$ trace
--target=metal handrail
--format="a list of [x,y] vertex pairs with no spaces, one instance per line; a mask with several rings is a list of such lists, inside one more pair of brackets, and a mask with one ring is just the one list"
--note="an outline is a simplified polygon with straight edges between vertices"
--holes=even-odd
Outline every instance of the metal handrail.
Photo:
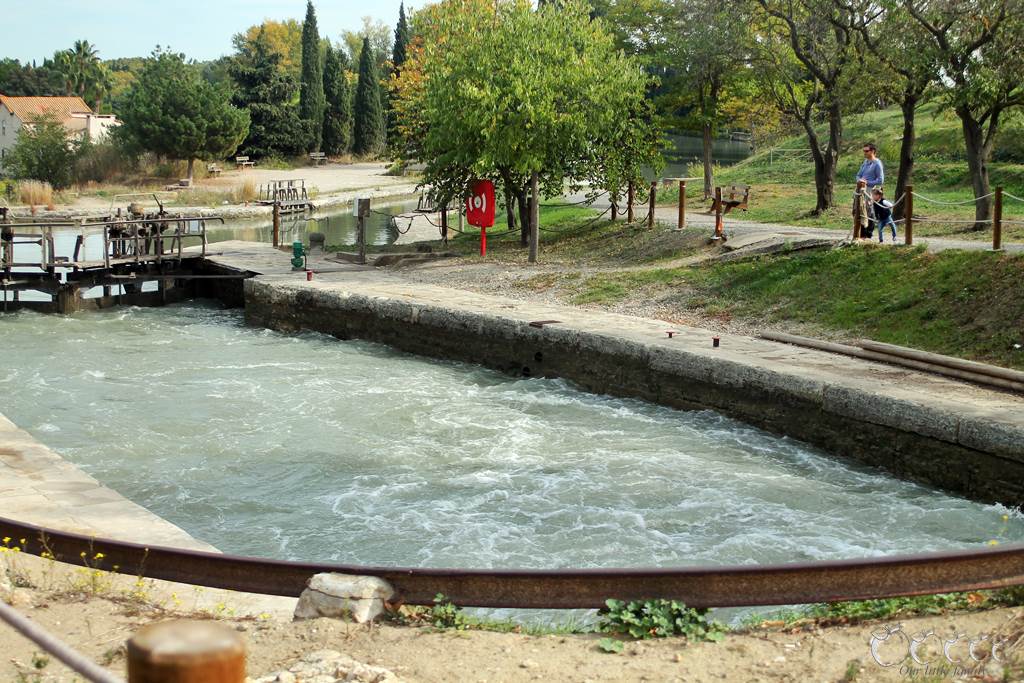
[[57,560],[78,563],[101,550],[106,561],[120,573],[236,591],[297,597],[312,575],[323,572],[375,576],[390,582],[401,602],[429,606],[439,592],[461,606],[517,608],[601,608],[608,598],[635,600],[663,597],[677,599],[693,607],[722,607],[819,603],[1001,588],[1024,583],[1024,545],[874,558],[759,565],[700,566],[673,568],[559,569],[464,569],[391,567],[283,561],[138,544],[65,532],[0,517],[0,535],[26,540],[22,551],[38,555],[47,552]]

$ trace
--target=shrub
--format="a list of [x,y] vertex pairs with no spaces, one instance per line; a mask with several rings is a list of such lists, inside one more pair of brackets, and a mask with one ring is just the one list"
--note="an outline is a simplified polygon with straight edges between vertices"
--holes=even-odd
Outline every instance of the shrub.
[[24,180],[18,183],[18,194],[20,203],[32,206],[51,206],[53,203],[53,187],[47,182],[32,180]]
[[139,166],[139,160],[137,156],[112,139],[109,138],[99,143],[86,142],[82,144],[75,164],[74,179],[77,184],[84,184],[90,182],[107,182],[115,179],[127,177],[137,171]]
[[638,639],[679,635],[695,641],[717,641],[721,639],[726,628],[717,622],[709,622],[706,617],[708,609],[689,608],[682,602],[661,599],[627,602],[610,599],[606,601],[607,608],[602,613],[599,629],[606,632],[619,633]]
[[34,119],[20,130],[17,141],[4,162],[4,168],[16,178],[21,179],[42,181],[50,184],[53,188],[61,189],[70,186],[78,151],[79,144],[69,140],[63,124],[50,112],[40,117]]

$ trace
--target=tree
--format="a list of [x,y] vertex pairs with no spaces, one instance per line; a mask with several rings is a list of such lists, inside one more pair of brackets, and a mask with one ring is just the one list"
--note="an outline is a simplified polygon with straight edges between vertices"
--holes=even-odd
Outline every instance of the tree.
[[33,119],[21,128],[16,143],[4,161],[5,170],[15,177],[21,179],[31,179],[47,182],[57,189],[62,189],[70,185],[77,153],[77,144],[69,140],[64,125],[50,112]]
[[439,203],[460,200],[471,178],[490,178],[500,181],[518,203],[522,228],[528,225],[526,207],[528,181],[536,174],[545,195],[561,195],[567,181],[571,190],[586,182],[615,194],[627,182],[638,179],[641,165],[657,165],[657,136],[644,95],[649,80],[636,60],[621,53],[603,21],[591,21],[589,5],[574,1],[546,5],[534,11],[528,2],[517,0],[494,6],[490,0],[448,0],[417,11],[414,45],[396,85],[395,102],[403,138],[403,156],[425,163],[424,180]]
[[104,99],[109,95],[113,85],[113,81],[110,70],[100,61],[98,50],[86,40],[77,40],[70,49],[55,53],[53,62],[57,69],[62,73],[65,85],[65,95],[77,95],[87,102],[95,110],[99,110]]
[[391,41],[392,31],[388,25],[369,16],[365,16],[361,19],[362,27],[359,31],[342,30],[342,38],[347,49],[350,63],[357,65],[360,61],[364,40],[368,37],[370,47],[372,48],[377,60],[378,72],[385,73],[385,63],[388,55],[392,54],[392,45]]
[[314,6],[309,0],[302,32],[302,73],[301,78],[299,111],[301,118],[309,124],[311,132],[309,146],[311,151],[320,151],[322,142],[325,102],[323,84],[323,66],[321,60],[321,47]]
[[323,149],[327,154],[336,155],[348,152],[352,142],[352,117],[351,94],[347,78],[348,64],[343,49],[334,49],[329,44],[326,49],[324,67],[324,91],[326,103],[323,127]]
[[[897,199],[905,194],[906,187],[912,183],[914,167],[914,151],[916,143],[916,111],[929,88],[939,80],[938,59],[927,35],[919,24],[907,13],[898,0],[886,0],[862,11],[858,28],[870,50],[886,68],[885,82],[898,92],[903,121],[896,186],[892,196]],[[897,204],[894,211],[896,219],[904,218],[905,201]],[[845,5],[846,0],[834,0]]]
[[399,18],[394,33],[394,37],[392,53],[392,67],[393,73],[397,76],[401,69],[407,58],[407,50],[410,39],[410,32],[404,8],[404,1],[400,5],[400,11]]
[[1003,115],[1008,111],[1024,104],[1024,89],[1021,85],[1020,76],[1024,63],[1020,37],[1024,34],[1024,4],[1019,0],[962,0],[958,2],[923,2],[919,0],[901,0],[905,9],[929,36],[930,48],[934,50],[941,70],[941,83],[946,99],[960,120],[966,146],[967,158],[975,200],[975,230],[985,230],[992,208],[988,165]]
[[[815,169],[816,201],[814,213],[819,214],[834,206],[836,172],[842,140],[843,112],[858,62],[863,53],[859,50],[856,9],[849,6],[838,6],[831,0],[756,0],[769,20],[767,34],[760,37],[759,44],[764,85],[774,97],[781,111],[797,120],[806,133]],[[823,146],[816,128],[820,117],[828,124],[827,140]]]
[[252,26],[244,32],[233,36],[232,42],[236,52],[242,52],[245,47],[251,48],[258,36],[262,32],[270,51],[279,55],[280,60],[277,68],[297,82],[301,75],[302,43],[303,24],[294,19],[289,19],[282,21],[276,21],[267,19],[261,24]]
[[368,38],[366,36],[360,53],[359,70],[354,106],[354,122],[353,151],[358,155],[375,155],[382,151],[385,140],[384,118],[376,59]]
[[260,32],[254,40],[246,43],[230,64],[229,71],[236,86],[232,101],[235,106],[248,110],[251,121],[248,134],[240,148],[242,153],[255,158],[301,155],[309,147],[310,126],[299,117],[298,108],[293,102],[299,84],[280,67],[281,55],[274,51],[265,35]]
[[124,133],[142,149],[173,159],[182,159],[188,161],[188,179],[192,179],[195,159],[213,159],[226,157],[233,153],[248,133],[250,121],[248,113],[231,105],[228,94],[203,80],[192,65],[186,64],[182,54],[159,50],[154,53],[127,97],[122,114]]

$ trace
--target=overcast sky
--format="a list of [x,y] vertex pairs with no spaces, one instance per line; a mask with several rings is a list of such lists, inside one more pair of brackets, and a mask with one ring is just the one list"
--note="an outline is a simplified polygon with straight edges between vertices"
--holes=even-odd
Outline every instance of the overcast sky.
[[[40,62],[58,50],[71,47],[75,40],[84,39],[95,45],[103,59],[149,55],[157,44],[185,53],[187,57],[198,60],[212,59],[232,52],[231,36],[266,19],[304,18],[307,0],[0,0],[4,20],[0,36],[0,56]],[[355,0],[314,0],[320,35],[339,42],[342,30],[360,30],[361,18],[368,15],[393,27],[397,23],[400,0],[375,0],[371,2]]]

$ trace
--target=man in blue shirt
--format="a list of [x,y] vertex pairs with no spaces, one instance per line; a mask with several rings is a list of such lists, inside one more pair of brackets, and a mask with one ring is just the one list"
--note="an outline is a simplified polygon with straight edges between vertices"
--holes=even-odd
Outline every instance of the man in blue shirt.
[[872,231],[872,223],[874,219],[874,204],[870,201],[869,193],[872,189],[881,187],[884,182],[884,171],[882,163],[877,157],[877,147],[872,143],[866,143],[863,147],[864,159],[857,174],[856,179],[858,183],[863,181],[866,185],[864,194],[857,199],[862,203],[861,216],[868,218],[861,226],[861,238],[870,238]]
[[863,146],[864,160],[857,174],[856,181],[864,180],[868,188],[872,189],[884,184],[884,171],[882,163],[877,157],[877,148],[873,143],[868,143]]

